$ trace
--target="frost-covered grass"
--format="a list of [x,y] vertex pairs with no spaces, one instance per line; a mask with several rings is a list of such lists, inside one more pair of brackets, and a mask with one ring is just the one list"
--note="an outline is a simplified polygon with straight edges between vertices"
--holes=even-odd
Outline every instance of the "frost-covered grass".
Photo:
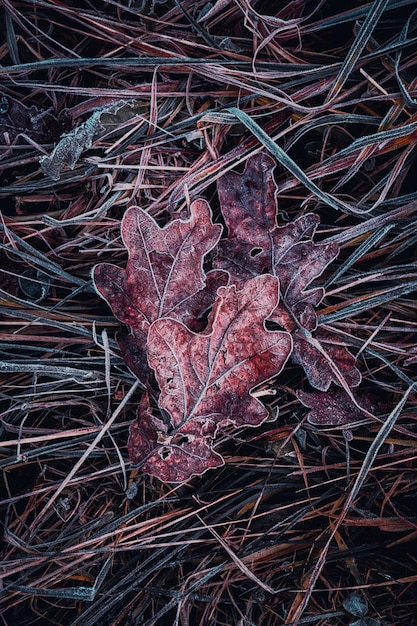
[[[219,0],[214,5],[188,0],[149,3],[25,1],[2,2],[5,19],[0,61],[1,298],[1,501],[4,530],[0,615],[3,624],[206,625],[346,624],[365,616],[374,624],[409,626],[417,613],[415,551],[416,329],[416,108],[415,2],[403,0],[349,3]],[[308,415],[313,390],[301,365],[290,362],[273,384],[274,396],[263,395],[272,419],[255,428],[237,430],[227,427],[218,433],[217,448],[226,464],[181,484],[163,483],[130,464],[126,438],[144,390],[122,359],[116,335],[123,327],[94,289],[90,270],[103,261],[125,268],[128,254],[120,237],[120,222],[128,207],[138,205],[161,224],[186,214],[192,200],[203,197],[211,204],[215,220],[222,222],[216,181],[231,170],[242,172],[249,158],[262,150],[276,161],[278,224],[283,226],[311,212],[320,218],[315,242],[334,242],[341,251],[314,285],[327,293],[317,310],[320,333],[333,332],[355,357],[362,379],[356,392],[379,406],[353,429],[317,425]]]

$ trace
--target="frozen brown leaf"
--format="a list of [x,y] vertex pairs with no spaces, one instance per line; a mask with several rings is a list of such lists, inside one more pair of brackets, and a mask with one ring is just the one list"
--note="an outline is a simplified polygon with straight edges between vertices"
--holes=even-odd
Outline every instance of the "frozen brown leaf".
[[297,396],[303,405],[311,409],[308,414],[307,419],[309,423],[320,426],[339,426],[348,425],[361,420],[369,418],[369,414],[374,414],[383,408],[382,403],[378,403],[370,394],[363,394],[361,398],[353,396],[356,404],[343,389],[332,388],[325,392],[318,391],[310,393],[302,391],[297,391]]
[[206,275],[203,269],[203,258],[216,244],[221,234],[221,226],[212,223],[210,206],[203,200],[197,200],[191,204],[191,217],[187,220],[175,219],[163,228],[148,214],[139,207],[129,208],[123,219],[121,229],[123,241],[129,253],[129,259],[125,269],[106,263],[96,265],[93,271],[93,278],[97,290],[108,303],[119,320],[129,325],[133,332],[139,331],[146,334],[151,323],[161,317],[168,316],[183,320],[193,319],[211,306],[217,287],[228,280],[225,272],[210,275],[209,287],[211,295],[206,291]]
[[327,391],[332,382],[342,386],[354,387],[359,385],[362,378],[360,372],[356,366],[356,359],[343,344],[336,335],[319,331],[313,335],[301,329],[292,333],[294,345],[292,356],[292,361],[302,366],[311,385],[321,391]]
[[264,273],[269,273],[278,277],[280,282],[280,303],[270,319],[292,333],[294,342],[293,361],[302,366],[311,384],[322,391],[328,389],[332,381],[338,384],[358,385],[362,378],[355,364],[355,359],[345,347],[327,336],[323,341],[311,334],[317,327],[317,316],[315,310],[324,297],[324,289],[311,285],[338,255],[339,249],[336,243],[317,244],[313,240],[320,218],[311,212],[301,216],[291,223],[278,227],[276,222],[277,210],[277,188],[273,178],[274,160],[265,153],[250,158],[242,175],[233,172],[225,174],[218,182],[218,190],[222,211],[228,231],[228,238],[220,241],[217,249],[216,266],[229,271],[233,282],[240,286],[249,278]]
[[[266,408],[250,394],[253,388],[278,375],[289,357],[303,367],[310,383],[324,393],[333,382],[343,387],[358,385],[361,378],[353,356],[344,345],[329,333],[317,331],[316,308],[325,296],[323,288],[312,284],[338,255],[337,244],[316,244],[313,240],[319,221],[316,215],[309,213],[281,227],[276,224],[277,207],[272,158],[259,154],[248,161],[243,175],[228,173],[219,182],[219,196],[228,236],[220,241],[221,225],[213,224],[210,206],[203,199],[192,202],[189,220],[175,219],[162,229],[149,214],[137,207],[130,208],[123,218],[121,232],[129,257],[125,270],[112,264],[100,264],[92,271],[96,288],[107,301],[118,319],[130,327],[131,334],[120,334],[119,347],[126,364],[147,387],[153,405],[143,398],[128,441],[130,458],[147,473],[169,482],[180,482],[224,463],[212,444],[219,428],[229,424],[236,426],[258,426],[267,416]],[[282,330],[266,330],[265,320],[276,323]],[[201,317],[209,312],[205,331]],[[211,251],[214,269],[209,269]],[[159,385],[156,390],[151,369]]]
[[133,102],[128,102],[120,100],[108,106],[102,107],[90,115],[88,119],[81,123],[69,132],[62,135],[59,141],[49,156],[44,156],[40,158],[40,166],[45,175],[56,181],[60,180],[62,171],[67,167],[72,170],[77,163],[83,151],[90,148],[95,140],[105,133],[107,129],[111,128],[121,122],[128,117],[133,116],[136,108]]
[[163,316],[170,316],[189,324],[190,328],[200,329],[199,319],[212,305],[218,286],[228,283],[228,274],[220,269],[206,273],[203,269],[204,256],[216,245],[221,233],[221,226],[212,223],[211,209],[204,200],[198,200],[191,204],[191,214],[188,220],[175,219],[162,229],[148,213],[137,207],[131,207],[125,214],[121,225],[122,238],[130,256],[125,269],[109,263],[97,264],[93,270],[93,278],[96,289],[109,304],[115,316],[130,327],[131,335],[125,333],[119,336],[119,346],[124,360],[134,374],[145,384],[149,371],[146,355],[147,333],[152,322]]
[[[319,223],[319,217],[311,213],[301,216],[293,222],[280,227],[277,224],[277,188],[273,176],[275,164],[272,158],[266,154],[258,154],[248,160],[243,175],[230,171],[218,180],[218,191],[221,209],[228,230],[228,238],[220,241],[217,249],[216,266],[229,271],[234,282],[240,287],[248,278],[264,273],[280,276],[281,292],[287,308],[301,307],[301,300],[304,305],[317,305],[323,297],[323,290],[318,288],[305,290],[314,279],[320,276],[326,266],[338,256],[338,244],[314,244],[312,239]],[[295,313],[299,316],[303,313],[297,309]]]
[[[278,279],[269,274],[249,280],[240,292],[233,286],[219,288],[211,316],[210,333],[193,333],[180,321],[170,318],[157,319],[150,328],[148,339],[148,361],[153,369],[161,391],[159,406],[164,414],[169,417],[169,424],[159,418],[154,426],[157,433],[158,446],[153,455],[145,457],[144,470],[164,481],[179,482],[223,463],[222,456],[213,449],[212,442],[219,428],[231,424],[237,427],[260,425],[268,416],[267,410],[250,392],[254,387],[279,374],[291,353],[292,343],[290,335],[286,332],[265,330],[265,321],[277,304],[279,296]],[[149,411],[144,415],[139,414],[137,423],[132,431],[130,449],[136,463],[143,452],[133,448],[132,442],[144,440],[149,427]]]

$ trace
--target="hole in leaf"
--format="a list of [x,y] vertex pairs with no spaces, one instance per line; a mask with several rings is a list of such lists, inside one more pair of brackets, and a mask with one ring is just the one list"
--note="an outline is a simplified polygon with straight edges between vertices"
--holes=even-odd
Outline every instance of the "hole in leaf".
[[250,255],[251,257],[255,257],[259,255],[262,252],[262,248],[259,248],[255,247],[250,251]]
[[267,320],[265,322],[265,326],[267,330],[272,331],[281,331],[284,329],[279,324],[273,321]]
[[189,443],[189,438],[185,435],[179,434],[173,439],[173,443],[176,445],[181,446],[186,444]]

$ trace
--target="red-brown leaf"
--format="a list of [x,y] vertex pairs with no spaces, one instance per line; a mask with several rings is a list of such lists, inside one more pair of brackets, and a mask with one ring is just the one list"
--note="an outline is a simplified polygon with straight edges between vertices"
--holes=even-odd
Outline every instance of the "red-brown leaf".
[[[309,288],[312,281],[319,277],[327,266],[335,259],[338,253],[338,247],[330,244],[316,244],[310,241],[295,241],[277,258],[274,268],[274,273],[280,278],[281,294],[283,305],[290,314],[292,319],[291,325],[297,325],[309,331],[314,331],[318,323],[314,308],[320,303],[324,296],[324,290],[318,287],[314,288]],[[290,227],[296,226],[300,220],[304,224],[308,221],[314,232],[318,222],[316,216],[308,214],[295,221]],[[281,229],[281,234],[288,240],[287,225]],[[278,312],[273,318],[278,322]]]
[[361,379],[360,373],[355,366],[355,359],[344,346],[324,341],[322,345],[310,334],[317,328],[317,316],[315,310],[325,296],[322,287],[312,287],[311,283],[320,276],[329,264],[337,257],[339,250],[337,245],[332,243],[316,244],[312,239],[319,223],[319,217],[311,213],[301,216],[293,222],[280,227],[276,225],[277,205],[277,189],[273,177],[274,161],[265,153],[250,158],[242,175],[233,172],[225,174],[218,182],[218,190],[222,211],[228,231],[228,238],[220,241],[217,249],[216,266],[228,270],[234,283],[241,287],[248,278],[267,272],[278,277],[280,282],[280,303],[270,318],[293,335],[294,342],[293,361],[303,367],[311,384],[322,391],[327,390],[332,381],[338,384],[358,385]]
[[[307,417],[308,422],[315,425],[324,426],[334,426],[347,425],[368,418],[370,413],[374,414],[378,407],[378,403],[371,398],[370,394],[365,394],[361,399],[356,399],[358,407],[343,389],[335,388],[331,388],[331,390],[324,392],[315,392],[309,393],[302,391],[298,391],[297,395],[303,405],[311,409]],[[362,411],[360,407],[364,407]]]
[[139,207],[131,207],[126,213],[122,222],[122,239],[129,253],[129,259],[125,270],[111,264],[103,263],[96,266],[93,271],[93,278],[98,291],[108,302],[115,316],[121,321],[129,325],[132,330],[147,334],[151,323],[161,317],[168,316],[187,321],[203,313],[213,302],[217,286],[228,281],[226,273],[218,273],[210,285],[210,294],[205,289],[205,273],[203,269],[203,258],[218,242],[221,232],[221,226],[212,223],[210,206],[203,200],[197,200],[191,204],[191,217],[187,220],[174,220],[161,229],[154,219]]
[[281,304],[273,319],[291,332],[300,326],[310,331],[316,327],[317,321],[314,309],[321,301],[324,295],[323,288],[310,288],[311,284],[338,255],[338,245],[333,243],[317,244],[312,241],[319,222],[319,217],[311,213],[301,216],[293,222],[280,227],[276,225],[277,205],[276,195],[277,191],[273,176],[274,161],[267,154],[259,154],[248,160],[244,173],[240,175],[233,172],[225,174],[218,182],[218,190],[221,208],[228,230],[228,239],[220,241],[217,250],[216,266],[229,271],[234,281],[240,288],[248,278],[264,273],[269,273],[280,278]]
[[[258,155],[248,161],[244,174],[228,173],[219,182],[219,197],[229,237],[219,242],[222,226],[213,224],[210,208],[204,200],[197,200],[191,206],[191,217],[187,220],[176,219],[161,229],[153,218],[139,208],[128,209],[122,223],[122,237],[130,256],[125,270],[110,264],[96,265],[93,274],[97,290],[109,303],[118,319],[130,326],[132,334],[119,337],[121,353],[127,365],[146,384],[155,406],[151,409],[147,394],[141,401],[136,422],[132,425],[128,446],[131,459],[146,472],[168,482],[179,482],[223,464],[223,457],[212,447],[218,429],[229,424],[238,427],[259,425],[268,417],[267,409],[250,393],[255,387],[278,375],[289,357],[303,367],[311,384],[325,393],[333,382],[346,389],[359,384],[361,377],[352,355],[334,336],[317,330],[316,308],[324,297],[324,289],[312,284],[338,254],[338,245],[312,241],[320,219],[312,214],[302,215],[292,223],[277,227],[276,186],[273,179],[273,160],[266,155]],[[337,423],[346,423],[348,402],[339,389],[332,396],[330,413],[322,412],[327,393],[299,397],[302,401],[320,404],[320,420],[330,419],[333,412]],[[206,274],[203,265],[204,257],[217,246],[213,259],[214,269]],[[268,331],[264,325],[267,319],[281,326],[282,331]],[[202,316],[212,308],[204,333]],[[152,368],[160,390],[150,374]],[[230,278],[233,284],[225,288]]]
[[291,357],[292,361],[302,366],[311,385],[321,391],[327,391],[331,383],[353,387],[359,385],[361,381],[361,375],[355,364],[356,359],[336,336],[328,333],[317,333],[313,336],[301,330],[293,332],[294,349]]
[[[193,333],[183,323],[171,318],[158,319],[150,328],[148,339],[148,360],[155,373],[161,392],[158,406],[170,416],[170,423],[157,434],[159,445],[154,454],[145,462],[144,471],[168,482],[178,482],[222,464],[222,457],[212,449],[212,441],[219,427],[229,424],[256,426],[268,417],[267,409],[249,393],[254,387],[279,374],[291,353],[292,343],[290,335],[285,332],[267,331],[264,322],[278,303],[279,287],[277,279],[269,274],[247,281],[242,291],[237,291],[235,285],[220,288],[213,308],[210,333]],[[149,428],[144,415],[135,428]],[[141,454],[136,449],[133,453],[136,463]]]
[[312,240],[319,222],[319,217],[311,213],[301,216],[293,222],[280,227],[276,224],[277,212],[277,188],[273,177],[274,161],[268,154],[258,154],[249,159],[242,175],[230,171],[218,180],[218,193],[222,212],[228,231],[228,238],[221,241],[217,248],[216,266],[229,271],[234,281],[240,288],[248,278],[264,273],[269,273],[280,278],[282,299],[289,310],[293,311],[297,317],[302,316],[305,306],[316,306],[324,296],[321,289],[306,289],[315,278],[319,277],[325,268],[338,255],[338,246],[334,244],[315,244]]

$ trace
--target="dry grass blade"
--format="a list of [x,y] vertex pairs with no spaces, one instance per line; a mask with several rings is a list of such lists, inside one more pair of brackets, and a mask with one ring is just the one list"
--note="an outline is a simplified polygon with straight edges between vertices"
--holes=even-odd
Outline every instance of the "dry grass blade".
[[341,90],[353,68],[354,68],[371,35],[377,24],[379,19],[383,14],[389,4],[389,0],[376,0],[371,6],[367,15],[358,32],[354,42],[349,51],[343,63],[335,83],[332,88],[327,97],[328,101],[334,100]]
[[357,497],[381,447],[387,438],[402,410],[410,393],[413,389],[411,386],[387,419],[374,439],[367,452],[362,465],[352,487],[349,492],[340,514],[335,523],[329,538],[323,548],[316,565],[309,578],[307,590],[302,602],[298,605],[296,610],[293,615],[288,615],[294,624],[298,624],[302,615],[309,602],[325,563],[330,545]]

